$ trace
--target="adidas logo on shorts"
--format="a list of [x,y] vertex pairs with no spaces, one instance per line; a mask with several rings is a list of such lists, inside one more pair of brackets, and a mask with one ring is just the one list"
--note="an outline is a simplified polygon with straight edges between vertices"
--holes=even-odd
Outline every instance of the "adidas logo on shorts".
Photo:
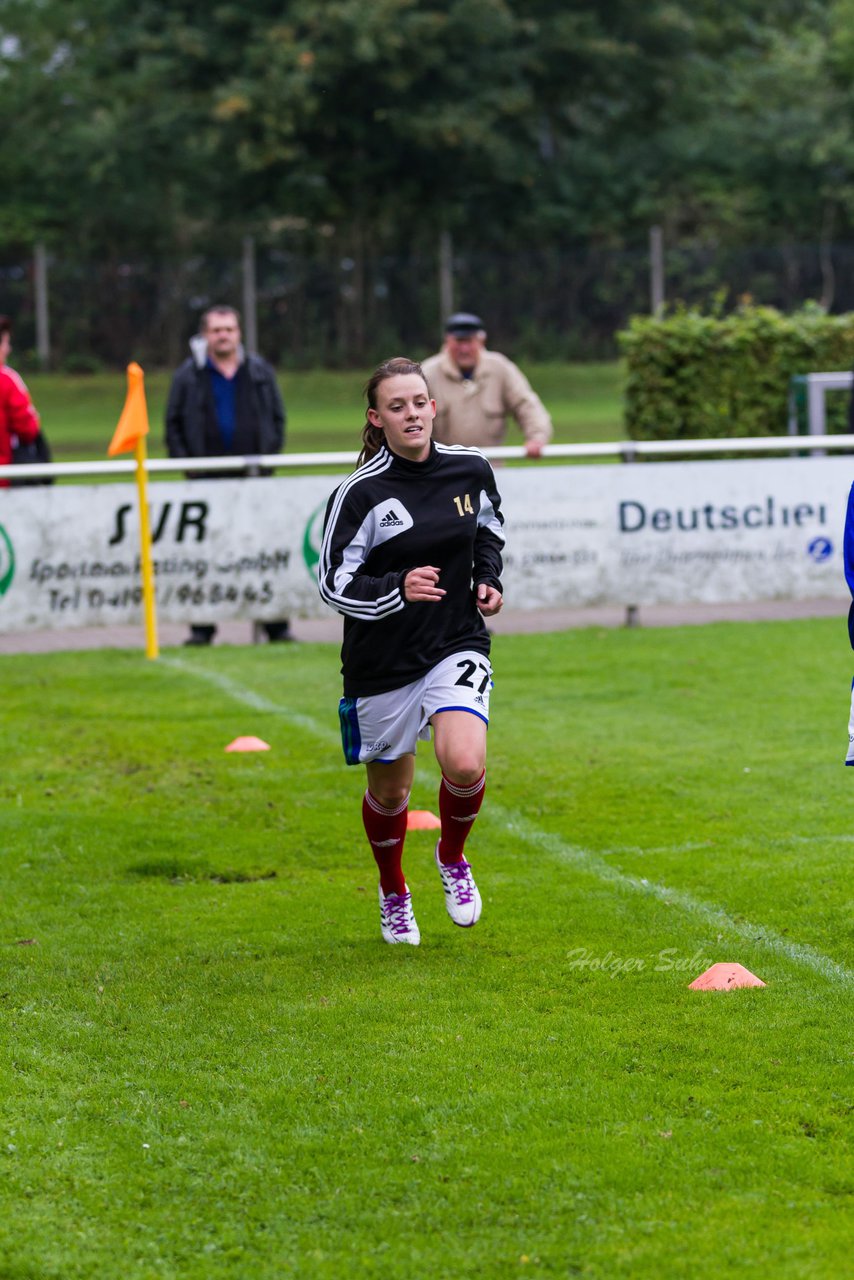
[[393,508],[383,517],[379,524],[380,529],[399,526],[403,526],[404,522],[397,514]]

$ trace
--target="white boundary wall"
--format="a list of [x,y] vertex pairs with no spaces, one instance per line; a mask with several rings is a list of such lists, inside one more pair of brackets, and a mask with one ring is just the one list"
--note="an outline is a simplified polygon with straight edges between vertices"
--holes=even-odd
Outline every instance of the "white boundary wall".
[[[641,465],[532,466],[498,469],[507,533],[505,598],[513,609],[848,597],[842,562],[842,538],[848,491],[854,476],[854,458],[792,456],[741,460],[652,462]],[[296,467],[332,462],[343,466],[339,475],[292,475],[234,480],[155,480],[149,485],[159,620],[176,622],[330,616],[318,595],[313,577],[327,496],[354,463],[351,454],[266,457],[262,462]],[[0,632],[141,622],[135,486],[121,483],[0,490]],[[550,456],[690,453],[745,448],[792,452],[792,439],[775,441],[708,441],[551,447]],[[133,462],[29,467],[31,472],[128,474]],[[852,437],[810,439],[810,448],[853,448]],[[174,472],[174,461],[148,463],[151,473]],[[491,457],[520,457],[521,448],[490,450]],[[234,469],[234,457],[203,466]]]

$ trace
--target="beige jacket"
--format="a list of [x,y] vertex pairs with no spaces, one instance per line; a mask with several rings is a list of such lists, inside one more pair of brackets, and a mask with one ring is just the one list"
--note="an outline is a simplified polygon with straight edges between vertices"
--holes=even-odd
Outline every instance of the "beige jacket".
[[437,415],[434,425],[434,438],[443,443],[485,447],[503,444],[509,415],[515,418],[526,440],[544,444],[552,438],[553,430],[551,419],[543,404],[520,369],[504,355],[483,349],[472,379],[465,379],[447,353],[443,351],[423,361],[422,366],[432,397],[437,401]]

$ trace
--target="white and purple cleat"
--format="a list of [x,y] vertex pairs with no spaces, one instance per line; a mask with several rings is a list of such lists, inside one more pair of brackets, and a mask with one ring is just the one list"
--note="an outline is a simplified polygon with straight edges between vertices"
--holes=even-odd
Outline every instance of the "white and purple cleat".
[[439,856],[439,845],[437,841],[435,852],[435,858],[445,894],[446,906],[449,916],[455,924],[461,927],[471,927],[479,920],[482,906],[481,897],[472,875],[470,864],[463,858],[460,862],[446,865],[441,862]]
[[381,930],[383,938],[389,944],[401,943],[416,946],[420,944],[420,932],[413,912],[411,894],[406,886],[405,893],[384,895],[380,884],[379,889],[379,898],[381,917]]

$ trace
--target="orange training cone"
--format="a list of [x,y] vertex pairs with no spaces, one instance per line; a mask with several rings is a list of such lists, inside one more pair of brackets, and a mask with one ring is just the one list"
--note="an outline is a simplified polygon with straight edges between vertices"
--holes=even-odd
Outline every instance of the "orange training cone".
[[766,987],[765,983],[740,964],[720,962],[715,964],[689,984],[689,988],[693,990],[732,990],[738,987]]
[[225,752],[244,752],[263,751],[270,750],[270,745],[259,738],[254,736],[244,736],[237,738],[225,747]]
[[429,811],[417,810],[413,810],[409,812],[407,820],[407,830],[424,830],[441,829],[441,824],[440,820],[436,815]]

